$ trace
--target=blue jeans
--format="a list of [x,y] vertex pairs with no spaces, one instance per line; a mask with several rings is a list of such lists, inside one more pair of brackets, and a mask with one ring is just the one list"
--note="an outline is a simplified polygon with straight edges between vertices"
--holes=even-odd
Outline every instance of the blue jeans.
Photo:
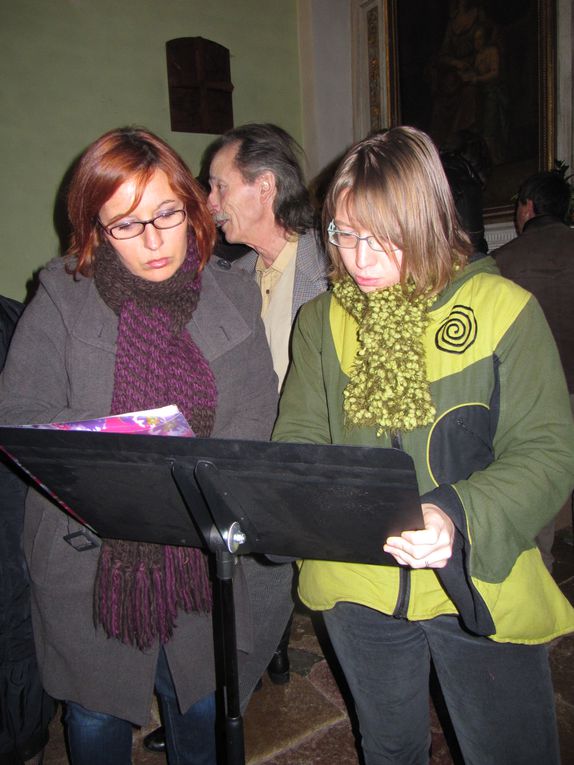
[[[162,649],[159,656],[156,678],[156,690],[159,698],[166,735],[168,765],[217,765],[215,725],[216,720],[215,695],[211,694],[201,699],[190,707],[185,714],[180,714],[168,665]],[[68,743],[72,765],[131,765],[132,727],[130,722],[117,717],[88,710],[75,702],[68,702],[65,717]]]
[[363,606],[343,602],[323,614],[330,637],[353,696],[359,721],[366,765],[428,765],[430,740],[429,685],[430,664],[432,659],[466,765],[559,765],[559,752],[553,690],[546,647],[496,643],[464,631],[456,616],[442,616],[423,621],[409,621],[392,617]]

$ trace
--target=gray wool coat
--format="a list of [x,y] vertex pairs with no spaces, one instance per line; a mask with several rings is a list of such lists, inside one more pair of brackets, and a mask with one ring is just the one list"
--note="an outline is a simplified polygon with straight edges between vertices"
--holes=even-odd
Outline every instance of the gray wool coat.
[[[291,320],[292,324],[300,307],[305,303],[327,290],[329,284],[327,274],[329,267],[329,259],[319,243],[316,232],[310,230],[301,236],[298,243],[296,259]],[[243,271],[254,277],[258,255],[256,251],[250,251],[233,263],[233,269]]]
[[[74,701],[91,710],[111,714],[140,725],[147,722],[151,704],[159,645],[144,652],[106,637],[102,630],[93,627],[92,594],[99,549],[77,552],[62,537],[82,527],[34,490],[29,490],[23,542],[31,576],[33,622],[38,660],[45,689],[55,698]],[[91,418],[109,413],[112,396],[117,318],[101,299],[91,279],[66,274],[63,259],[55,259],[41,273],[39,291],[20,320],[0,382],[0,424],[19,424]],[[218,401],[213,437],[268,440],[276,413],[277,385],[260,317],[260,297],[250,278],[232,271],[224,261],[215,261],[204,269],[200,302],[187,329],[208,360],[216,378]],[[293,567],[261,563],[247,555],[238,561],[235,584],[242,697],[246,699],[274,652],[292,608],[290,589]],[[165,647],[181,710],[185,711],[193,702],[215,689],[212,616],[180,613],[173,638]]]

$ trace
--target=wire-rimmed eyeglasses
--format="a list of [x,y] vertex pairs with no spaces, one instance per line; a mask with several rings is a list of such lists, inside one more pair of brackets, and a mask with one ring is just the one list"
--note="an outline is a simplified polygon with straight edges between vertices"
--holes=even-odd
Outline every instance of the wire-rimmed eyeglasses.
[[353,232],[340,230],[336,228],[334,220],[329,223],[327,230],[329,242],[338,247],[348,249],[356,249],[359,241],[366,241],[368,245],[372,250],[384,253],[385,249],[375,237],[371,235],[365,236],[360,236]]
[[173,228],[182,224],[186,218],[187,214],[185,209],[177,209],[163,212],[151,219],[144,221],[128,221],[111,226],[107,226],[98,220],[98,222],[105,232],[116,240],[122,240],[134,238],[142,234],[147,226],[151,224],[155,229],[162,230]]

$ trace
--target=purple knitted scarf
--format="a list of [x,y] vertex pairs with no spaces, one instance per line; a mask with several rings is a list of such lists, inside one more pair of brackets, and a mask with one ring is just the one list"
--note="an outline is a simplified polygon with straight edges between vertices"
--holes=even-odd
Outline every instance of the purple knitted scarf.
[[[206,360],[186,329],[198,302],[201,284],[198,268],[199,258],[195,241],[191,235],[186,258],[178,271],[166,281],[155,283],[135,276],[124,267],[114,249],[106,243],[99,247],[95,255],[94,281],[99,294],[118,316],[118,331],[111,415],[176,404],[186,417],[198,437],[209,437],[213,428],[217,395],[214,376]],[[103,626],[107,635],[143,650],[149,648],[157,638],[163,644],[169,640],[176,624],[178,610],[207,612],[211,610],[211,591],[205,554],[198,549],[103,539],[94,589],[94,621]]]

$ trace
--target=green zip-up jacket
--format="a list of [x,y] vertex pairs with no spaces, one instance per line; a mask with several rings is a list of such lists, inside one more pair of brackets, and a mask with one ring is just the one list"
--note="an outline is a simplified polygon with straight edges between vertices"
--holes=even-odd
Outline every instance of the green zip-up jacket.
[[[427,373],[437,416],[431,425],[401,434],[402,446],[414,459],[422,502],[433,502],[449,515],[456,528],[453,556],[444,569],[411,570],[406,568],[307,560],[300,562],[299,595],[311,610],[328,610],[340,601],[350,601],[412,620],[427,619],[442,614],[459,614],[468,629],[499,642],[542,643],[574,630],[574,611],[546,570],[534,541],[536,534],[555,516],[574,484],[574,427],[567,390],[556,346],[537,301],[531,294],[499,275],[492,258],[482,258],[463,269],[433,305],[424,339]],[[390,447],[390,439],[377,436],[374,428],[346,427],[343,414],[343,394],[358,347],[356,322],[329,292],[304,306],[295,325],[292,346],[292,363],[285,385],[273,438],[280,441]]]

